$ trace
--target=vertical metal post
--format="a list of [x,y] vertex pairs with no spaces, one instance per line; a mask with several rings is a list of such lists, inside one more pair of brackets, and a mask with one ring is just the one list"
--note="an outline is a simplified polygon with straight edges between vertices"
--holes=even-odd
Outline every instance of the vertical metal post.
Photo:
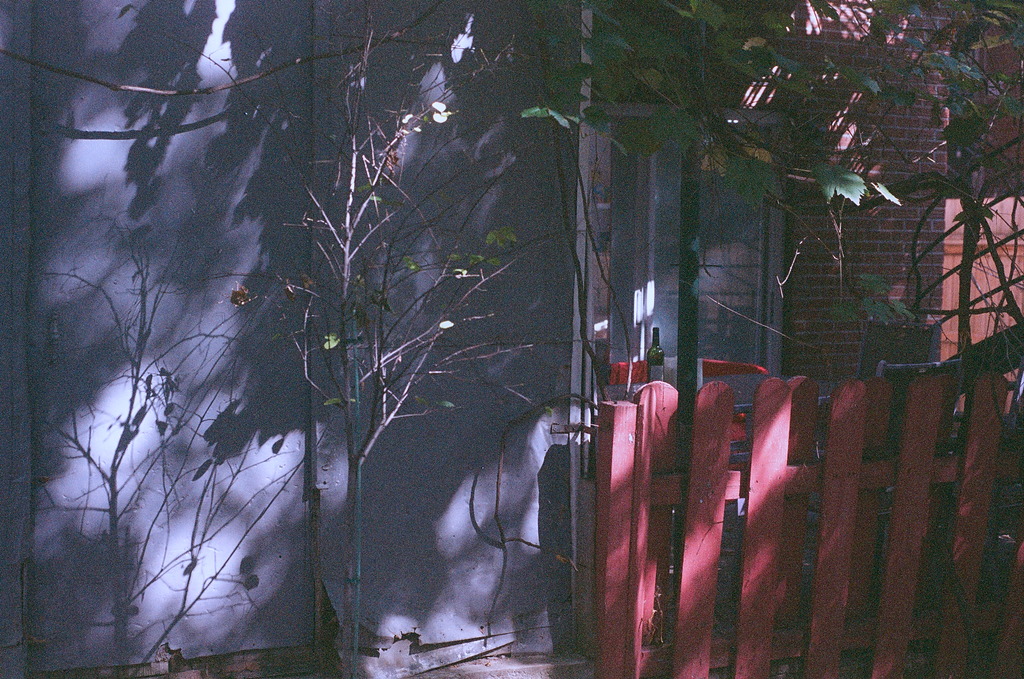
[[694,407],[698,381],[698,307],[700,188],[699,176],[689,156],[683,158],[680,192],[679,234],[679,260],[676,387],[679,393],[677,446],[679,451],[678,462],[684,469],[688,462],[692,435]]

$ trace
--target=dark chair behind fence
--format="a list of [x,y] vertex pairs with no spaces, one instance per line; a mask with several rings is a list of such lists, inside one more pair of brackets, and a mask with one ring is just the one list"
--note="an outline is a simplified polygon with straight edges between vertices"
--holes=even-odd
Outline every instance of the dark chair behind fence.
[[875,374],[891,385],[892,393],[890,405],[889,438],[884,455],[893,456],[898,449],[901,424],[905,418],[907,395],[911,384],[919,377],[945,375],[950,378],[941,382],[943,390],[941,401],[942,416],[938,440],[941,445],[947,445],[953,432],[955,421],[955,414],[958,398],[963,389],[962,363],[958,358],[943,362],[913,363],[891,363],[885,360],[878,361]]
[[876,375],[877,366],[882,361],[899,364],[913,364],[937,361],[939,356],[940,325],[936,324],[902,323],[883,323],[872,321],[867,324],[862,341],[860,361],[857,375],[858,379],[865,380]]

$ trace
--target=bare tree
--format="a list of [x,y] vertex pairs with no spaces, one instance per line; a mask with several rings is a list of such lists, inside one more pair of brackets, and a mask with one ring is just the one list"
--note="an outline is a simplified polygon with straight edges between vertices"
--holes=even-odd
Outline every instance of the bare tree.
[[[509,345],[491,336],[487,321],[496,314],[482,301],[492,280],[506,273],[521,251],[517,234],[509,227],[484,232],[475,226],[474,212],[502,176],[501,168],[480,180],[473,162],[468,162],[452,176],[430,176],[439,171],[437,158],[459,135],[451,129],[462,112],[453,109],[449,93],[460,84],[448,82],[444,88],[380,116],[379,110],[367,101],[367,91],[381,75],[375,70],[375,54],[383,45],[367,27],[361,51],[337,86],[342,113],[333,137],[332,156],[319,162],[331,171],[325,181],[305,186],[312,206],[297,227],[307,230],[312,244],[312,273],[282,281],[284,297],[305,305],[305,327],[293,337],[304,362],[306,378],[325,405],[335,409],[348,467],[344,522],[348,590],[345,598],[346,646],[354,659],[358,654],[361,597],[362,467],[393,422],[457,407],[451,400],[421,396],[421,386],[443,379],[466,379],[460,372],[466,365],[526,347],[522,344]],[[502,55],[484,55],[467,79],[496,67]],[[426,159],[410,163],[411,149],[423,143],[434,146]]]

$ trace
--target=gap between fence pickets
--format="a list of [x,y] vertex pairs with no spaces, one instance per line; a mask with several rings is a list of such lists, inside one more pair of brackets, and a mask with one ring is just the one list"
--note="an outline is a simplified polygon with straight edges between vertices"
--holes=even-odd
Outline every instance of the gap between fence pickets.
[[[850,562],[862,527],[860,519],[850,519],[850,505],[864,505],[864,493],[897,484],[897,505],[894,531],[899,535],[920,534],[928,519],[927,502],[920,502],[932,484],[957,480],[959,457],[934,457],[936,435],[940,428],[938,400],[942,385],[934,381],[912,389],[907,401],[911,416],[905,426],[903,454],[895,460],[860,461],[859,452],[886,437],[877,431],[881,417],[876,398],[888,403],[888,395],[874,380],[865,385],[851,380],[835,392],[828,450],[840,451],[844,444],[850,457],[844,470],[818,464],[797,466],[775,462],[750,474],[756,508],[752,505],[754,536],[760,527],[778,525],[772,518],[786,511],[786,499],[817,491],[829,497],[842,496],[839,513],[846,517],[841,527],[829,526],[827,511],[820,529],[825,530],[822,548],[844,536],[833,560],[838,564],[829,571],[842,571],[842,561]],[[713,461],[728,460],[728,441],[720,439],[732,419],[732,393],[726,386],[711,384],[699,393],[696,413],[691,483],[704,492],[691,491],[687,522],[688,539],[683,546],[683,563],[680,569],[682,594],[677,630],[687,630],[688,644],[675,647],[676,676],[699,676],[714,664],[728,661],[722,640],[712,640],[714,586],[697,591],[692,583],[718,580],[707,576],[709,567],[716,571],[722,536],[706,532],[710,526],[723,524],[716,511],[726,500],[740,497],[744,481],[740,470]],[[778,544],[770,539],[771,530],[761,530],[763,543],[757,548],[745,547],[748,557],[742,589],[747,596],[768,597],[768,603],[746,604],[746,618],[742,618],[745,597],[740,599],[741,619],[736,661],[750,676],[762,676],[772,658],[807,655],[815,676],[832,676],[842,649],[869,646],[875,636],[870,628],[843,629],[842,616],[836,617],[837,600],[828,591],[843,591],[851,581],[849,564],[841,577],[824,578],[816,573],[813,588],[823,611],[828,607],[832,616],[819,622],[817,612],[812,612],[810,637],[833,640],[819,651],[820,641],[809,651],[800,633],[771,632],[784,598]],[[633,678],[665,666],[665,651],[641,648],[653,616],[652,599],[662,547],[653,545],[643,524],[624,527],[619,514],[617,523],[598,531],[598,572],[614,573],[624,557],[631,571],[599,595],[599,655],[597,667],[599,679]],[[653,458],[644,454],[658,452],[645,432],[644,425],[665,427],[666,413],[644,416],[644,409],[668,402],[668,385],[648,385],[638,398],[640,407],[626,403],[610,404],[603,413],[602,439],[599,443],[598,514],[609,514],[607,504],[602,512],[602,499],[615,502],[618,508],[638,509],[649,528],[656,509],[682,500],[680,474],[652,476]],[[898,553],[886,563],[886,584],[892,600],[880,609],[880,630],[885,630],[876,655],[875,677],[898,676],[910,639],[929,633],[912,625],[910,615],[921,556],[921,545],[910,545],[909,553]],[[755,415],[754,461],[759,451],[773,449],[777,459],[793,462],[791,441],[807,441],[807,434],[792,434],[794,429],[810,430],[803,418],[817,415],[804,407],[797,427],[781,424],[797,393],[810,390],[804,382],[769,381],[770,410],[777,415]],[[992,448],[999,444],[990,432],[986,440],[979,439],[975,446],[990,453],[980,483],[985,486],[984,475],[1006,477],[1014,470],[1007,455],[996,460]],[[1021,636],[1020,614],[1012,606],[1007,610],[1004,646]],[[1024,557],[1019,553],[1008,603],[1022,599]],[[998,411],[987,412],[984,425],[973,423],[980,415],[976,408],[970,431],[999,431]],[[860,402],[850,407],[858,412],[840,423],[839,405],[845,397]],[[836,427],[849,429],[867,418],[868,426],[861,425],[861,442],[848,433],[836,434]],[[710,405],[728,398],[728,407],[717,420],[711,414]],[[614,536],[629,535],[630,549],[614,549]],[[704,447],[725,455],[700,458]],[[616,424],[626,427],[631,436],[613,434]],[[632,594],[615,595],[614,588],[626,585]],[[1011,648],[1000,656],[1020,658],[1020,652]],[[714,421],[719,438],[705,426]],[[692,539],[697,533],[704,536],[695,546]],[[957,566],[968,574],[974,566]],[[965,527],[958,534],[974,534]],[[976,505],[978,499],[960,498]],[[829,563],[820,553],[818,563]],[[994,388],[993,376],[987,389]],[[602,490],[602,463],[605,467]],[[601,455],[612,457],[602,462]]]

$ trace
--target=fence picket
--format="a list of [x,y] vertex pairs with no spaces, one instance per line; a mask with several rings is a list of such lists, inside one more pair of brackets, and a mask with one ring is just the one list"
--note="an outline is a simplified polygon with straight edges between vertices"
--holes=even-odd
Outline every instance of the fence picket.
[[[596,531],[597,679],[634,679],[671,673],[673,679],[706,679],[713,669],[732,662],[735,677],[766,679],[773,659],[804,656],[803,674],[810,679],[839,677],[839,658],[845,648],[870,648],[873,653],[872,679],[902,677],[910,639],[936,640],[935,677],[964,677],[973,667],[970,640],[977,629],[991,630],[992,610],[975,610],[995,478],[1020,478],[1000,447],[1002,397],[1007,385],[1001,376],[985,376],[977,384],[969,426],[960,426],[966,440],[963,457],[935,455],[948,424],[950,376],[922,377],[909,386],[902,423],[890,417],[891,388],[881,380],[848,381],[833,392],[824,460],[812,460],[816,397],[809,381],[767,379],[754,395],[753,448],[747,470],[729,463],[733,392],[720,382],[706,385],[697,396],[689,474],[665,473],[674,469],[677,393],[667,384],[649,384],[637,394],[636,403],[601,403],[596,487],[599,528]],[[735,639],[713,637],[726,499],[746,499],[746,524],[743,530]],[[1024,544],[1019,543],[1008,592],[1004,599],[1002,636],[991,676],[1024,679]],[[682,555],[672,646],[644,647],[661,608],[653,603],[668,577],[670,507],[684,502]],[[934,579],[939,569],[922,568],[929,539],[957,578],[948,575],[941,600],[943,617],[914,615],[921,574]],[[808,493],[820,493],[819,537],[811,588],[809,620],[796,590],[802,567]],[[959,487],[951,552],[928,507],[949,497],[949,487]],[[893,489],[883,567],[878,568],[879,508],[886,486]],[[886,428],[890,422],[899,427],[899,456],[889,460],[895,437]],[[947,582],[957,583],[959,593],[954,598]],[[880,590],[873,583],[875,573],[882,573]],[[869,602],[879,601],[876,619]],[[1017,540],[1024,539],[1024,516]]]
[[628,580],[630,551],[633,469],[637,406],[627,402],[604,402],[599,405],[598,421],[600,433],[596,469],[596,515],[597,523],[595,551],[597,642],[596,679],[622,679],[633,674],[633,668],[627,666],[626,650],[628,627],[624,628],[622,617],[628,606]]
[[768,678],[770,668],[772,631],[783,593],[783,584],[779,572],[779,543],[776,538],[780,529],[784,505],[784,478],[787,462],[792,396],[790,387],[780,380],[772,378],[763,382],[755,392],[754,406],[753,445],[750,464],[750,483],[743,551],[741,589],[737,626],[736,675],[751,679]]
[[[976,609],[976,595],[989,517],[989,511],[996,472],[996,461],[1001,435],[1001,412],[1006,399],[1007,385],[1003,376],[985,374],[976,382],[966,444],[963,455],[963,466],[953,538],[951,559],[954,572],[946,574],[947,579],[957,578],[959,585],[955,590],[947,584],[945,590],[942,631],[936,666],[936,677],[958,677],[964,675],[969,652],[978,652],[978,647],[968,648],[969,640],[976,640],[977,629],[971,625]],[[971,616],[965,621],[964,612]]]
[[[642,641],[647,642],[664,629],[664,621],[660,618],[661,608],[658,602],[660,597],[668,594],[671,581],[670,572],[672,517],[672,508],[667,506],[650,506],[648,520],[646,547],[646,558],[641,565],[640,596],[640,617]],[[643,437],[636,440],[649,461],[651,474],[658,474],[673,471],[676,466],[677,448],[676,441],[677,427],[678,393],[675,388],[665,382],[652,382],[639,391],[634,401],[640,406],[640,420],[637,428],[646,432]]]
[[909,644],[915,593],[923,541],[928,519],[928,498],[938,433],[943,417],[942,408],[948,376],[926,376],[914,381],[908,391],[898,463],[897,480],[894,492],[889,537],[880,603],[872,679],[895,679],[903,675],[907,649]]
[[695,411],[690,474],[686,505],[683,551],[680,570],[679,598],[673,654],[673,679],[707,679],[710,669],[715,598],[716,594],[730,450],[729,432],[733,414],[734,395],[731,389],[719,381],[704,386],[698,394]]
[[[848,617],[856,619],[866,617],[873,613],[870,609],[873,598],[871,594],[876,566],[876,550],[879,530],[878,521],[884,490],[866,489],[858,493],[849,584]],[[873,377],[865,382],[864,460],[883,458],[885,444],[888,438],[889,411],[892,395],[892,387],[881,378]]]
[[[801,608],[801,588],[809,499],[807,493],[785,496],[780,549],[781,555],[780,571],[784,584],[784,597],[779,611],[777,624],[784,627],[791,626],[799,620]],[[818,405],[819,389],[817,383],[805,377],[794,377],[787,381],[792,391],[792,403],[789,439],[788,465],[799,465],[813,463],[816,458],[815,434],[818,417]]]
[[830,679],[838,676],[849,589],[849,578],[858,495],[858,482],[865,437],[866,389],[863,383],[851,380],[844,383],[833,393],[824,465],[819,536],[812,588],[812,604],[808,653],[805,666],[805,676],[809,679]]

